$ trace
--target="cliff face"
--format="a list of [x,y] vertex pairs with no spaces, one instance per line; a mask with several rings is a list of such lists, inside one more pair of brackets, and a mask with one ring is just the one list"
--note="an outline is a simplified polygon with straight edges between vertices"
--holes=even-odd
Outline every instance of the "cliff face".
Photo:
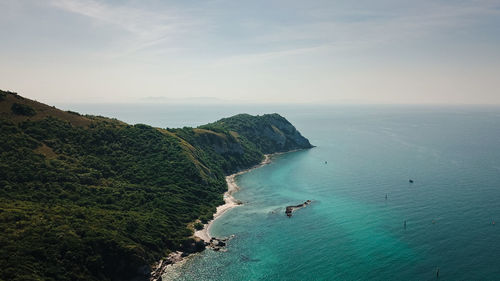
[[0,91],[0,228],[0,280],[33,280],[44,279],[67,280],[127,280],[147,273],[148,266],[167,254],[189,244],[192,231],[186,226],[195,219],[209,220],[219,204],[223,203],[222,194],[227,188],[224,175],[255,165],[262,160],[263,154],[312,147],[286,119],[276,114],[259,116],[237,115],[199,128],[163,129],[142,125],[129,125],[117,120],[63,111],[22,97],[13,93]]

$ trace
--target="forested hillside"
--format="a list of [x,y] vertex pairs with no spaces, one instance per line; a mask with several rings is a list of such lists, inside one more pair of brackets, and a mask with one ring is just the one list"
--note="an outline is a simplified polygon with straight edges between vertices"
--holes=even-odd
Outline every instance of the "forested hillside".
[[197,219],[205,221],[211,218],[216,206],[223,203],[222,194],[226,189],[225,175],[256,164],[262,160],[263,154],[311,147],[307,139],[303,138],[287,120],[277,114],[259,116],[239,115],[197,128],[162,129],[140,124],[129,125],[117,120],[63,111],[22,97],[12,92],[0,91],[0,228],[0,280],[124,280],[147,275],[151,264],[174,250],[180,249],[191,241],[192,230],[186,226]]

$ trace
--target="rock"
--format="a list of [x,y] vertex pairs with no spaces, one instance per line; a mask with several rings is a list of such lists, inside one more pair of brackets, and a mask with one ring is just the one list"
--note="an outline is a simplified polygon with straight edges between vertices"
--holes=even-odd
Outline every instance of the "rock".
[[181,260],[182,260],[182,255],[183,253],[179,251],[171,253],[166,257],[167,258],[161,260],[154,266],[149,279],[151,281],[160,281],[162,280],[162,276],[166,270],[168,266]]
[[232,236],[222,238],[218,238],[214,237],[211,238],[209,243],[208,243],[207,247],[210,248],[215,251],[223,251],[226,249],[222,249],[227,245],[227,242],[231,239],[235,237],[235,235],[230,235]]
[[287,206],[285,212],[286,216],[290,218],[292,215],[293,211],[303,208],[312,203],[312,201],[310,200],[308,200],[303,203],[298,205],[292,206]]
[[186,253],[185,256],[186,256],[192,253],[200,252],[204,250],[206,246],[204,241],[200,239],[191,239],[187,240],[182,244],[182,248],[185,253]]

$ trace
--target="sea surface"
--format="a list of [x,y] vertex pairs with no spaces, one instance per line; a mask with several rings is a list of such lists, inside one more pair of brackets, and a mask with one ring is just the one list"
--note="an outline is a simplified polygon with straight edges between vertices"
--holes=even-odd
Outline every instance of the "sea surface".
[[[274,156],[272,163],[238,177],[237,182],[242,189],[234,196],[245,204],[226,212],[212,227],[212,235],[221,237],[235,235],[228,243],[227,252],[206,251],[191,257],[165,279],[172,280],[437,280],[436,272],[439,267],[439,280],[500,280],[500,107],[420,106],[178,106],[174,109],[153,105],[104,107],[100,109],[89,105],[67,105],[67,109],[110,116],[132,123],[145,123],[161,127],[196,126],[241,112],[253,113],[277,112],[288,118],[317,148]],[[285,206],[299,204],[312,199],[312,204],[295,212],[290,219],[284,215]]]

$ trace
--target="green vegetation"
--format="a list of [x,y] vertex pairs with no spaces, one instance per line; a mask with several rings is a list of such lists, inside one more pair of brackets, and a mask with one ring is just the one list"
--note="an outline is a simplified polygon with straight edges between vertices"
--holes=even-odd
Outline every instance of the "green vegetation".
[[34,109],[31,106],[23,104],[15,103],[14,102],[11,108],[11,109],[14,114],[29,116],[34,116],[36,113]]
[[204,224],[200,223],[201,222],[197,222],[194,224],[194,228],[197,230],[202,230],[204,228]]
[[79,116],[81,115],[77,112],[72,111],[68,110],[65,112],[75,115]]
[[[8,104],[0,107],[0,252],[0,280],[125,280],[144,275],[141,271],[170,252],[181,249],[192,240],[192,231],[186,225],[199,219],[203,222],[210,220],[217,206],[223,203],[222,194],[226,189],[225,174],[257,164],[263,157],[263,153],[310,147],[309,141],[301,137],[306,145],[300,145],[296,135],[287,135],[296,129],[278,114],[260,116],[240,115],[197,128],[189,128],[164,130],[140,124],[129,125],[119,121],[102,117],[85,116],[61,111],[7,92],[1,92]],[[7,106],[11,105],[21,112],[13,115]],[[194,227],[199,228],[201,224],[195,222]],[[260,129],[266,131],[259,136]]]
[[271,153],[288,151],[299,148],[308,148],[312,147],[308,140],[301,135],[285,118],[276,113],[274,114],[267,114],[257,117],[246,114],[240,114],[229,118],[225,118],[213,123],[199,127],[214,131],[230,131],[244,139],[251,141],[250,145],[254,145],[257,150],[266,154]]

